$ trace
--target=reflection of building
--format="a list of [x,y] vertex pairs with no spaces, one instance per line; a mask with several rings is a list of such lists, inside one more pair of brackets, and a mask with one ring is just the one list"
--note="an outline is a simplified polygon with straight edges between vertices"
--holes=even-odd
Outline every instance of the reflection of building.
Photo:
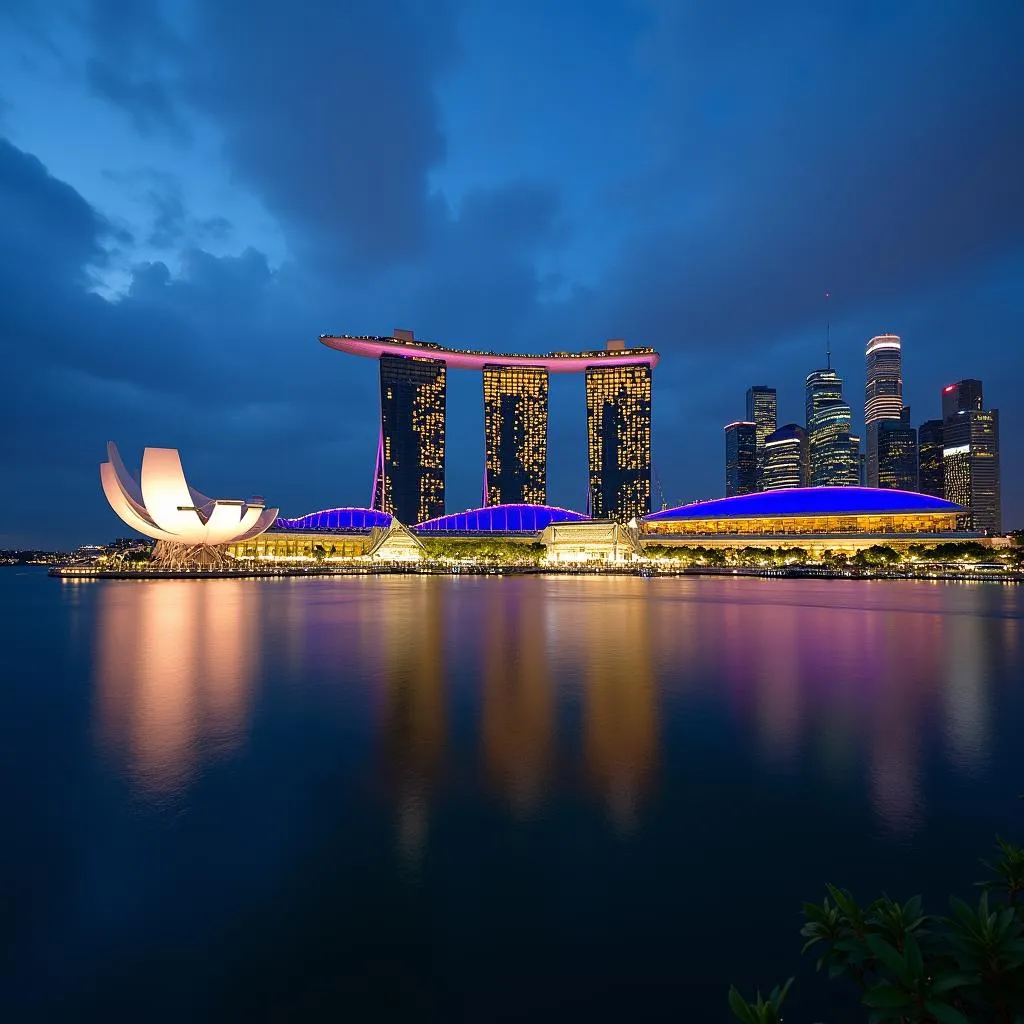
[[878,468],[878,487],[910,491],[918,491],[918,442],[917,431],[909,423],[909,409],[904,409],[900,420],[880,420],[874,426]]
[[786,424],[768,436],[765,442],[763,467],[761,478],[761,491],[805,487],[808,482],[808,468],[806,432],[798,424]]
[[380,652],[384,662],[384,729],[383,750],[386,774],[399,804],[399,847],[408,855],[417,855],[424,846],[428,826],[429,798],[441,775],[446,738],[443,586],[433,577],[408,577],[388,596],[382,608],[388,620],[381,632]]
[[546,499],[547,436],[548,414],[548,371],[542,367],[488,365],[483,368],[483,383],[486,450],[485,505],[516,503],[544,504]]
[[756,423],[757,472],[760,480],[764,459],[764,446],[767,439],[777,428],[777,393],[775,388],[762,385],[749,387],[746,394],[746,420]]
[[725,426],[726,497],[756,492],[757,488],[757,453],[756,424],[751,421],[738,421]]
[[381,413],[381,433],[374,487],[374,507],[408,523],[430,518],[444,513],[445,479],[446,369],[444,361],[425,358],[382,355],[380,359]]
[[878,440],[878,423],[887,420],[900,420],[903,407],[902,384],[901,339],[893,333],[870,338],[866,350],[865,421],[867,432],[867,486],[872,487],[880,486]]
[[128,762],[132,784],[147,793],[163,797],[181,793],[202,761],[221,755],[243,741],[251,689],[258,670],[261,589],[245,581],[224,579],[211,588],[190,580],[163,579],[126,588],[111,586],[99,593],[95,675],[98,696],[97,723],[100,744]]
[[542,796],[552,764],[555,738],[554,708],[544,632],[544,610],[541,603],[507,587],[490,587],[486,589],[483,631],[484,655],[484,697],[482,719],[483,754],[488,775],[496,780],[516,810],[525,814],[535,809]]
[[653,643],[646,601],[640,599],[643,580],[607,580],[608,597],[588,605],[586,644],[578,654],[585,673],[586,698],[585,713],[585,755],[588,777],[608,801],[610,814],[617,825],[624,828],[634,825],[640,800],[651,788],[658,743],[656,688],[651,648]]
[[918,427],[918,462],[919,466],[918,489],[922,493],[938,497],[945,497],[945,479],[943,463],[943,420],[927,420]]
[[851,438],[851,410],[842,397],[842,380],[834,369],[829,368],[814,371],[806,377],[806,423],[809,469],[809,483],[813,486],[855,486],[858,482],[858,470]]
[[586,370],[586,385],[591,516],[626,522],[650,512],[651,462],[651,367],[647,362],[615,367],[593,366]]
[[1001,489],[998,410],[972,410],[958,411],[943,423],[943,462],[946,497],[968,509],[965,527],[996,535],[1002,532],[1001,507]]

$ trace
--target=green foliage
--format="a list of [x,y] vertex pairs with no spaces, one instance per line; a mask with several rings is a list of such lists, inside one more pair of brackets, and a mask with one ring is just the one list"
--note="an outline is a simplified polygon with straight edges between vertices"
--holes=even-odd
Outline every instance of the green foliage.
[[852,560],[853,564],[861,568],[890,566],[896,564],[900,561],[900,555],[894,548],[884,545],[873,545],[872,547],[859,551],[854,555]]
[[734,985],[729,991],[729,1004],[735,1016],[746,1024],[778,1024],[781,1020],[781,1006],[794,979],[790,978],[781,989],[777,985],[765,1000],[758,991],[755,1000],[751,1002],[744,999]]
[[[997,858],[983,862],[993,877],[977,884],[984,890],[975,906],[953,896],[950,918],[925,915],[920,896],[901,903],[884,896],[863,907],[846,891],[830,884],[823,902],[804,904],[804,952],[817,947],[817,970],[827,969],[830,978],[844,977],[858,987],[871,1024],[922,1022],[926,1024],[1022,1024],[1024,1020],[1024,912],[1019,898],[1024,888],[1024,850],[999,838]],[[748,1022],[778,1021],[777,989],[768,999],[747,1003],[733,987],[728,995],[731,1009],[738,1020]],[[788,982],[781,992],[780,1004],[789,988]]]
[[546,551],[544,545],[536,542],[526,543],[496,539],[444,539],[422,539],[427,557],[438,560],[471,561],[482,562],[490,565],[537,564],[544,558]]

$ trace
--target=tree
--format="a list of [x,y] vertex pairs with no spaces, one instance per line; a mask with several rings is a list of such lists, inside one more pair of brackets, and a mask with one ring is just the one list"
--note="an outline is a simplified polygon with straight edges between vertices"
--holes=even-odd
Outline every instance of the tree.
[[[820,904],[804,904],[804,951],[819,947],[818,969],[827,968],[830,978],[845,978],[859,988],[862,1003],[870,1009],[869,1021],[934,1024],[1017,1024],[1024,1016],[1024,849],[998,839],[996,859],[983,862],[991,877],[977,884],[984,890],[975,904],[951,897],[952,917],[926,916],[919,895],[902,904],[884,896],[863,907],[845,890],[828,884],[828,894]],[[765,1000],[746,1001],[734,987],[728,998],[735,1017],[750,1024],[765,1024],[778,1020],[778,1010],[789,988],[789,983]]]

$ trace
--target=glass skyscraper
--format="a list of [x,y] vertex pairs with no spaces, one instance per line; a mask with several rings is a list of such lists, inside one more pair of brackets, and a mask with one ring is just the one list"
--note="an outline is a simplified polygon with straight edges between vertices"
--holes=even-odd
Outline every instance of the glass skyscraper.
[[903,407],[902,384],[901,339],[893,333],[873,337],[868,343],[866,350],[865,421],[867,431],[867,485],[874,487],[883,486],[880,482],[879,445],[879,423],[888,420],[900,421]]
[[587,413],[590,514],[597,519],[614,519],[623,523],[650,513],[651,477],[651,407],[652,369],[648,362],[615,366],[589,366],[585,373]]
[[489,505],[516,503],[546,504],[546,486],[549,376],[545,367],[486,365],[483,369],[486,469],[484,504]]
[[[984,410],[981,381],[964,380],[943,390],[944,419],[943,424],[943,466],[946,498],[963,506],[968,510],[964,525],[969,529],[995,534],[1002,533],[1001,502],[1001,484],[998,410]],[[947,395],[956,399],[947,403]]]
[[726,496],[731,497],[755,492],[757,488],[756,443],[756,424],[751,421],[738,421],[725,426]]
[[765,450],[760,489],[765,491],[808,486],[808,475],[807,441],[805,429],[797,424],[786,424],[767,437],[765,444]]
[[917,432],[905,418],[901,420],[882,420],[875,423],[878,464],[878,487],[911,491],[918,491],[918,441]]
[[810,482],[811,486],[850,486],[858,483],[858,473],[851,440],[852,414],[842,395],[842,378],[831,367],[809,373],[805,383],[805,406]]
[[764,489],[760,483],[760,476],[764,461],[764,447],[767,437],[777,429],[777,393],[775,388],[762,385],[748,387],[746,394],[746,420],[756,423],[756,449],[757,469],[759,481],[758,488]]
[[430,358],[380,355],[381,429],[374,488],[374,507],[391,514],[402,523],[411,525],[444,514],[445,487],[446,366],[444,361]]
[[982,381],[975,379],[965,379],[942,388],[942,415],[944,421],[962,411],[982,411],[984,406]]
[[925,421],[918,429],[919,475],[918,489],[922,493],[941,498],[945,498],[945,480],[943,458],[943,420],[938,419]]

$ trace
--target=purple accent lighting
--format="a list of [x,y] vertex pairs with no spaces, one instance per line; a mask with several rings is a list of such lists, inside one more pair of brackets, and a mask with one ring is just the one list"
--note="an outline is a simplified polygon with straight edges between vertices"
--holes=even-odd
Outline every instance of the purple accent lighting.
[[345,507],[314,512],[297,518],[289,518],[279,517],[274,524],[274,529],[285,530],[368,531],[376,527],[388,527],[393,519],[390,514],[372,509]]
[[415,531],[489,533],[538,533],[553,522],[567,522],[587,520],[587,516],[574,511],[552,506],[529,504],[506,504],[485,507],[463,512],[450,514],[420,523],[414,527]]
[[852,487],[812,487],[774,490],[700,502],[656,512],[644,517],[647,522],[684,519],[756,518],[785,516],[860,515],[886,515],[930,512],[939,513],[956,513],[964,511],[960,505],[935,497],[914,492],[891,489]]
[[[383,472],[383,423],[380,430],[377,455],[375,465],[370,507],[372,509],[377,509],[378,501],[378,485]],[[383,488],[381,488],[381,503],[383,503]]]

